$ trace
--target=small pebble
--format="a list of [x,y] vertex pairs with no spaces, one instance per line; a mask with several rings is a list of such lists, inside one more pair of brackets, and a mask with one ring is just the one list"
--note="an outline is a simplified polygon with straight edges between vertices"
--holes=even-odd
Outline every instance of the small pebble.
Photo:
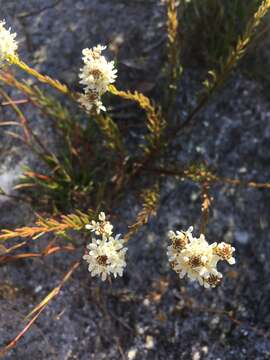
[[127,354],[128,360],[134,360],[136,356],[137,352],[137,349],[133,348],[131,348],[128,352]]
[[145,348],[149,350],[153,349],[154,347],[154,340],[153,336],[147,335],[146,337]]

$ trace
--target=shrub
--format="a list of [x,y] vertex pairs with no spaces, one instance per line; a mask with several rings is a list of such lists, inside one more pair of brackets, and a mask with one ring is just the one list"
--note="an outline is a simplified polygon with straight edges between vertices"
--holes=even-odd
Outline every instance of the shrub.
[[[92,49],[83,49],[83,65],[79,77],[84,89],[79,94],[57,80],[40,73],[23,62],[17,51],[18,46],[14,34],[7,30],[4,22],[0,22],[0,62],[6,66],[0,70],[1,95],[17,116],[16,126],[20,126],[21,134],[10,132],[11,136],[21,140],[39,159],[41,171],[28,168],[16,188],[22,198],[34,199],[37,211],[46,212],[46,216],[38,216],[36,223],[12,230],[3,228],[0,235],[1,253],[0,262],[4,264],[21,259],[50,256],[56,253],[81,249],[81,258],[87,262],[92,276],[99,276],[104,280],[121,276],[128,265],[127,254],[127,243],[158,211],[161,185],[168,176],[180,181],[192,181],[201,188],[202,200],[200,238],[193,236],[192,229],[169,232],[168,256],[171,267],[182,277],[186,275],[192,280],[197,280],[202,286],[214,288],[221,283],[222,275],[217,269],[217,263],[222,260],[234,265],[234,249],[229,243],[209,244],[205,236],[212,201],[211,188],[215,183],[226,183],[232,186],[243,186],[257,188],[270,188],[270,183],[245,182],[235,179],[221,177],[203,163],[181,164],[176,159],[172,161],[173,151],[185,129],[195,122],[199,113],[209,102],[214,94],[224,83],[231,72],[245,54],[270,6],[270,0],[262,1],[249,20],[241,16],[241,25],[246,24],[243,33],[238,38],[234,34],[237,26],[231,26],[242,11],[242,5],[236,0],[217,7],[215,2],[208,0],[204,2],[195,1],[188,4],[187,17],[191,11],[200,18],[194,24],[208,24],[210,15],[218,13],[217,22],[209,21],[214,30],[210,30],[210,53],[215,58],[223,57],[216,69],[210,69],[196,104],[185,119],[176,122],[171,120],[170,115],[174,107],[183,69],[181,64],[182,40],[180,33],[180,16],[187,6],[180,9],[177,0],[167,0],[167,61],[164,65],[164,89],[160,92],[164,95],[159,104],[141,93],[120,90],[114,85],[117,75],[114,62],[109,62],[103,54],[105,47],[98,45]],[[37,107],[44,115],[44,121],[50,121],[59,143],[58,149],[53,151],[44,144],[43,139],[35,134],[20,107],[6,92],[5,87],[15,88],[26,96],[32,106]],[[128,134],[124,136],[122,126],[104,106],[113,97],[118,101],[134,102],[141,110],[140,114],[145,128],[138,130],[140,144],[133,144]],[[123,238],[115,234],[111,220],[115,208],[121,208],[121,200],[132,192],[140,195],[141,209],[134,220],[130,219],[130,226]],[[47,306],[59,293],[72,274],[83,262],[78,260],[69,267],[61,282],[28,315],[29,322],[22,332],[2,350],[2,354],[13,348]],[[41,252],[27,252],[25,245],[28,241],[52,233],[65,240],[65,245],[48,240],[48,246]],[[11,71],[11,66],[16,67],[47,86],[46,90],[29,84]],[[219,16],[226,18],[226,30],[220,37]],[[78,232],[80,240],[74,240],[73,232]],[[90,244],[88,239],[90,232],[92,237]],[[255,0],[251,5],[252,10],[256,4]],[[55,89],[50,94],[49,88]],[[2,190],[2,195],[8,195]]]

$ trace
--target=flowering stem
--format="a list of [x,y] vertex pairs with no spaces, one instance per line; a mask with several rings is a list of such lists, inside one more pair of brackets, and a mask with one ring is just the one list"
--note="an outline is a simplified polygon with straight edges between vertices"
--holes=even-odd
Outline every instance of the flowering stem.
[[201,234],[205,234],[206,230],[206,227],[208,223],[209,219],[210,206],[211,206],[212,199],[209,194],[209,182],[208,184],[207,182],[202,185],[202,204],[201,208],[202,214],[201,220],[200,231]]
[[8,56],[8,59],[10,63],[17,66],[21,69],[26,72],[30,75],[35,77],[38,80],[43,83],[46,83],[60,92],[71,97],[73,100],[77,100],[78,95],[70,90],[67,85],[63,84],[57,80],[50,77],[46,75],[44,75],[40,73],[36,70],[32,68],[22,61],[20,59],[18,56]]

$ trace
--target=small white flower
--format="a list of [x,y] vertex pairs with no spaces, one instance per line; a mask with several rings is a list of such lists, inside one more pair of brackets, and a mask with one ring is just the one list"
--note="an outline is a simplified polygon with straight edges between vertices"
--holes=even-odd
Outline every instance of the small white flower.
[[235,264],[235,259],[231,256],[235,249],[228,244],[224,243],[219,244],[215,243],[209,245],[202,233],[199,238],[193,237],[192,232],[193,228],[191,227],[186,231],[176,232],[170,231],[168,235],[172,242],[172,245],[168,246],[168,257],[172,267],[179,275],[180,279],[186,275],[190,280],[199,282],[203,286],[207,288],[217,286],[220,282],[222,277],[221,273],[217,271],[217,263],[221,260],[225,260],[230,264]]
[[84,66],[80,70],[79,78],[81,79],[80,82],[84,87],[84,93],[79,99],[79,101],[86,109],[88,111],[94,110],[98,112],[106,110],[102,103],[100,99],[103,94],[108,90],[108,86],[114,82],[117,76],[117,71],[114,66],[114,61],[107,61],[105,57],[100,53],[107,48],[104,46],[98,45],[91,49],[87,48],[82,50]]
[[124,240],[120,238],[120,233],[116,237],[103,235],[101,239],[94,239],[87,247],[89,251],[88,255],[84,255],[83,258],[85,260],[89,263],[88,269],[92,276],[101,276],[102,281],[106,280],[108,276],[112,275],[116,278],[118,276],[122,276],[124,268],[126,265],[125,257],[127,250],[124,246]]
[[79,96],[78,101],[88,112],[94,111],[93,110],[97,112],[97,114],[100,114],[101,111],[106,111],[106,108],[105,108],[98,95],[97,98],[95,93],[93,93],[88,92],[84,94],[80,94],[80,98]]
[[232,256],[234,251],[235,251],[235,248],[230,245],[226,243],[222,242],[214,247],[214,253],[223,260],[227,261],[230,265],[236,264],[235,263],[235,258]]
[[167,254],[169,258],[169,261],[172,262],[175,260],[178,255],[179,251],[184,249],[192,237],[192,236],[193,226],[189,227],[187,231],[176,231],[176,234],[173,230],[168,232],[168,236],[172,242],[172,246],[168,246],[168,250]]
[[103,222],[106,220],[106,216],[104,212],[100,212],[98,217],[100,221],[104,221]]
[[86,226],[84,227],[99,236],[100,235],[105,235],[109,236],[112,234],[113,226],[110,222],[106,220],[106,216],[104,212],[101,212],[99,215],[99,219],[100,221],[95,222],[97,221],[92,220],[91,224],[84,225]]
[[4,21],[0,21],[0,64],[7,60],[8,60],[8,56],[14,56],[17,50],[18,46],[16,39],[15,41],[16,33],[11,33],[11,29],[6,29],[5,26],[5,21],[3,20]]

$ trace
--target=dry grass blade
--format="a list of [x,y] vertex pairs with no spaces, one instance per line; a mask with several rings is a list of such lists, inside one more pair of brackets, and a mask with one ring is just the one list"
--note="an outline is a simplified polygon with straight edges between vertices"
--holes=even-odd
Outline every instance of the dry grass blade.
[[26,244],[26,242],[23,243],[18,245],[13,247],[14,248],[6,249],[8,250],[4,253],[5,254],[0,256],[0,265],[2,265],[16,261],[23,259],[27,259],[41,257],[45,257],[49,256],[58,252],[62,252],[66,251],[71,252],[75,250],[76,249],[73,245],[61,246],[49,244],[42,252],[38,253],[33,253],[35,252],[29,253],[23,253],[14,255],[10,255],[10,252]]
[[43,310],[43,307],[27,324],[19,334],[11,341],[10,341],[8,345],[2,349],[0,349],[0,357],[4,357],[6,354],[8,352],[14,348],[21,339],[27,332],[31,327],[37,319]]
[[34,309],[26,316],[26,319],[28,319],[41,309],[47,306],[51,300],[57,296],[64,285],[69,279],[75,270],[79,267],[80,263],[80,261],[79,261],[72,265],[72,266],[66,274],[58,286],[53,289]]
[[17,105],[17,103],[11,99],[7,93],[4,90],[0,89],[0,93],[2,96],[13,109],[18,116],[22,127],[24,132],[24,139],[25,143],[29,143],[30,142],[31,132],[29,128],[27,119]]
[[21,247],[22,247],[28,243],[25,241],[22,242],[13,246],[9,248],[7,248],[7,252],[5,253],[10,253],[15,250],[16,250]]
[[69,251],[71,252],[75,250],[76,249],[72,244],[64,246],[55,245],[51,244],[50,243],[42,253],[42,257],[43,256],[45,257],[55,253],[65,251]]
[[62,288],[69,279],[74,272],[79,266],[81,262],[75,262],[71,267],[65,275],[64,277],[58,286],[49,293],[27,316],[26,319],[28,319],[32,317],[28,322],[21,332],[2,349],[0,349],[0,356],[3,357],[8,351],[12,350],[32,326],[42,312],[48,305],[59,293]]
[[3,265],[7,263],[9,263],[17,260],[33,258],[40,257],[43,255],[40,253],[20,253],[22,254],[12,255],[13,256],[8,255],[0,256],[0,264]]
[[23,99],[21,100],[16,100],[8,101],[1,103],[1,106],[9,106],[13,104],[19,105],[24,104],[30,103],[29,102],[29,100],[27,99]]

